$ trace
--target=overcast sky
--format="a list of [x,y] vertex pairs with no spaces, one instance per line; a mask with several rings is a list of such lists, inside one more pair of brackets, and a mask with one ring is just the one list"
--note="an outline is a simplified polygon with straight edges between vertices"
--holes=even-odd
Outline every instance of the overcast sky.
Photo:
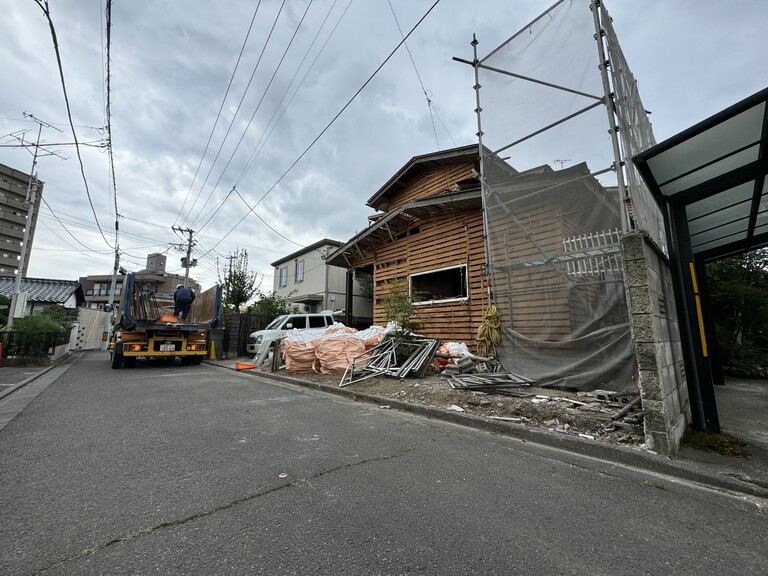
[[[346,105],[436,0],[287,0],[236,0],[217,2],[201,0],[115,0],[112,11],[111,48],[111,112],[121,263],[127,270],[143,269],[149,252],[167,253],[168,271],[183,274],[177,246],[185,241],[171,226],[195,230],[194,256],[200,264],[190,273],[206,287],[216,282],[217,270],[236,249],[247,249],[251,271],[267,275],[261,290],[272,290],[272,261],[325,237],[345,241],[365,227],[371,210],[364,204],[410,157],[477,142],[473,69],[451,58],[472,59],[471,36],[476,33],[481,57],[506,40],[554,2],[550,0],[440,0],[394,55],[344,110]],[[49,25],[36,0],[0,0],[3,16],[0,20],[0,145],[18,144],[11,133],[34,142],[38,131],[26,112],[62,131],[44,127],[42,140],[59,154],[39,157],[37,175],[45,182],[44,199],[29,265],[29,277],[71,279],[90,274],[110,274],[113,266],[115,206],[106,151],[90,146],[81,146],[86,188],[73,142]],[[605,0],[659,142],[767,86],[768,4],[765,0]],[[98,143],[105,138],[105,0],[57,0],[50,3],[73,120],[80,143]],[[27,173],[33,164],[31,150],[1,147],[0,162]],[[252,21],[253,25],[225,102],[224,97]]]

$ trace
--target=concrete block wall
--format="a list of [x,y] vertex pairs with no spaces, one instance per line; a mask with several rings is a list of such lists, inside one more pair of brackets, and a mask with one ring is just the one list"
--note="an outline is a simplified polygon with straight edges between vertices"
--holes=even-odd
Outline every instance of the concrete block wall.
[[634,232],[624,236],[621,240],[626,291],[629,306],[631,333],[636,349],[638,368],[638,383],[644,415],[645,440],[648,447],[664,455],[675,456],[686,428],[691,421],[691,415],[672,279],[668,261],[646,233]]
[[70,349],[79,350],[90,350],[102,348],[103,343],[102,339],[109,313],[101,310],[86,308],[78,308],[78,319],[73,328]]

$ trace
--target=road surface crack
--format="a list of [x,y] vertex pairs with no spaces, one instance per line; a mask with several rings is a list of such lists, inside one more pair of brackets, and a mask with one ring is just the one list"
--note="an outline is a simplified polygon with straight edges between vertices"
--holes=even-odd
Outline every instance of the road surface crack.
[[161,523],[154,526],[134,530],[124,535],[83,550],[53,563],[39,570],[36,574],[43,574],[52,569],[71,561],[89,557],[115,545],[150,535],[159,530],[181,526],[234,508],[238,506],[288,488],[305,484],[322,477],[343,470],[398,458],[415,450],[430,440],[423,442],[413,443],[393,453],[342,464],[316,473],[310,476],[299,478],[281,485],[236,499],[214,508],[193,514],[186,517]]

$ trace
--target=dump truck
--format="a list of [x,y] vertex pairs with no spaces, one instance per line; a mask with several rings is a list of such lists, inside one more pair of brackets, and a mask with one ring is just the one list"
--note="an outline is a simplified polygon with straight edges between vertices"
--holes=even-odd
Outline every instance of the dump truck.
[[217,285],[197,296],[193,304],[188,320],[183,321],[173,314],[173,294],[158,292],[159,283],[156,277],[137,279],[133,272],[125,276],[120,306],[111,331],[109,348],[112,369],[133,367],[138,358],[171,360],[180,357],[182,365],[199,364],[206,358],[209,350],[208,335],[210,330],[216,327],[221,317],[222,285]]

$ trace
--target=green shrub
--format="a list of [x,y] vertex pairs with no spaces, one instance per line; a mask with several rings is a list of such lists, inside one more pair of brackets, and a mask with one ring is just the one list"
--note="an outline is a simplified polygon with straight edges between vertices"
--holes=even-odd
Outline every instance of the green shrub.
[[57,342],[56,336],[63,336],[72,326],[70,318],[70,312],[62,306],[56,305],[45,308],[42,312],[14,320],[13,331],[17,333],[16,353],[25,356],[46,356],[51,345]]

